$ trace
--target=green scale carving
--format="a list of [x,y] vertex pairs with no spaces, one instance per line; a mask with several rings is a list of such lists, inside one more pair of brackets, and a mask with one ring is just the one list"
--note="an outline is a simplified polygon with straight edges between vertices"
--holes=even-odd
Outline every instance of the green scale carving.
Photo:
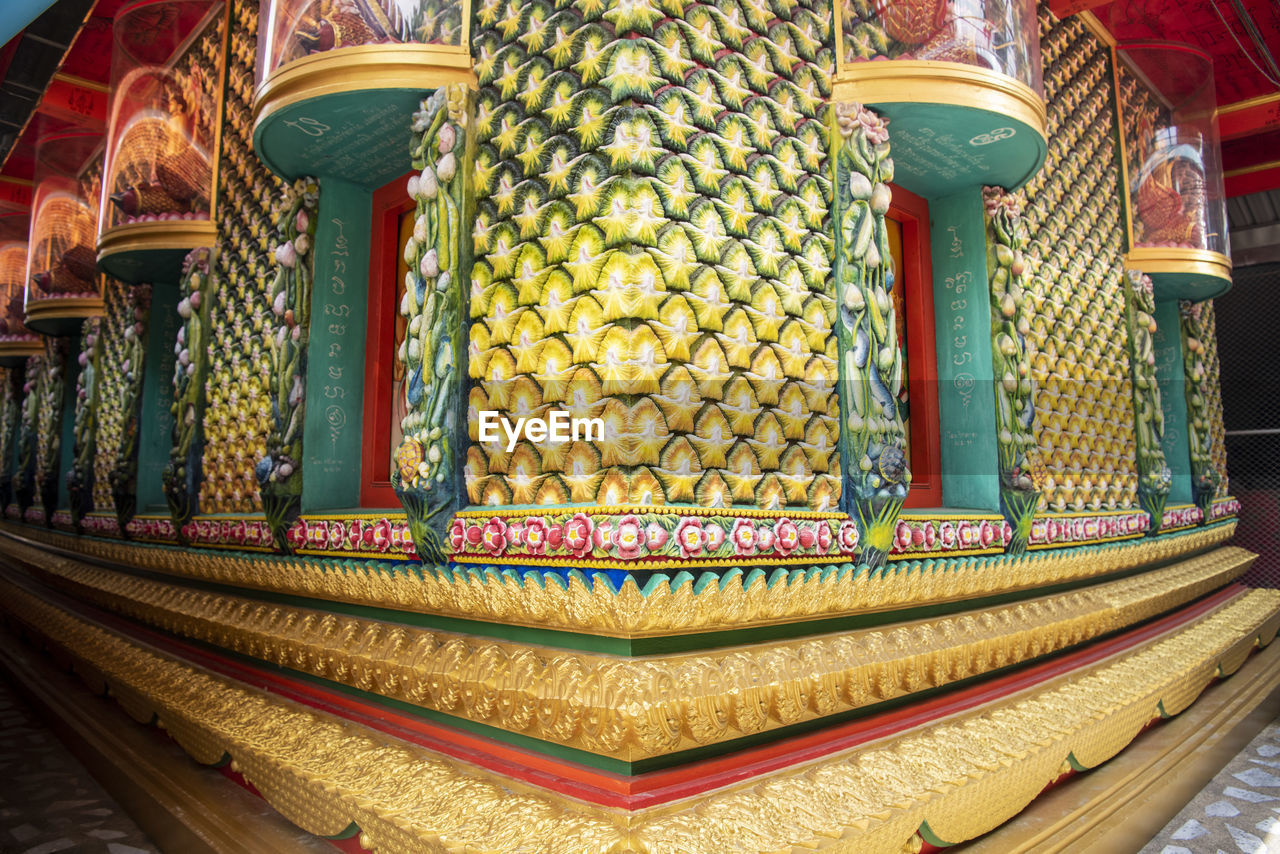
[[838,307],[835,327],[841,358],[839,364],[840,400],[843,422],[839,437],[840,454],[845,466],[845,509],[858,521],[863,561],[873,567],[882,564],[891,547],[897,517],[908,491],[911,475],[907,467],[905,429],[897,404],[904,368],[891,295],[893,278],[885,218],[890,205],[893,170],[887,125],[876,114],[859,104],[843,103],[831,110],[835,177],[834,217],[837,227],[835,274]]
[[444,541],[453,512],[464,504],[463,464],[466,435],[459,410],[463,395],[467,301],[463,283],[470,275],[471,243],[462,224],[471,220],[466,163],[473,161],[468,149],[471,92],[464,86],[452,85],[436,90],[414,117],[412,149],[413,167],[420,172],[409,179],[408,193],[415,202],[414,231],[402,250],[409,269],[399,310],[407,322],[406,336],[396,356],[404,369],[402,436],[391,481],[407,513],[415,546],[422,559],[435,563],[445,561]]
[[93,466],[96,442],[99,393],[99,368],[103,351],[102,334],[103,324],[101,316],[87,319],[83,328],[82,348],[78,356],[80,368],[76,379],[72,461],[71,468],[66,474],[69,503],[73,524],[78,528],[84,516],[93,510],[94,472]]
[[1220,481],[1220,475],[1214,463],[1212,426],[1207,387],[1209,372],[1205,341],[1214,333],[1205,323],[1204,303],[1182,301],[1180,305],[1183,343],[1189,447],[1190,451],[1193,499],[1207,518]]
[[1165,504],[1170,490],[1171,474],[1163,453],[1164,418],[1156,375],[1154,336],[1156,332],[1154,288],[1150,278],[1138,271],[1129,270],[1127,275],[1126,323],[1132,378],[1136,448],[1136,463],[1139,476],[1138,493],[1139,502],[1151,519],[1149,534],[1157,534],[1162,523]]
[[1035,387],[1028,344],[1031,327],[1027,293],[1027,262],[1023,254],[1027,241],[1027,232],[1018,198],[1000,188],[986,187],[983,192],[987,238],[987,262],[991,313],[992,349],[1001,511],[1014,531],[1006,551],[1017,554],[1026,550],[1040,493],[1036,488],[1032,472],[1039,462],[1035,434]]

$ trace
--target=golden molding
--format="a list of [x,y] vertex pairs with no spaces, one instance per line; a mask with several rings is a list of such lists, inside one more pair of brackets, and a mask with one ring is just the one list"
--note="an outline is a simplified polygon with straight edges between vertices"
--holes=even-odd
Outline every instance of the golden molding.
[[14,536],[72,550],[95,559],[201,581],[359,605],[432,614],[447,617],[621,637],[644,637],[739,629],[954,601],[1088,579],[1170,560],[1220,544],[1235,534],[1235,520],[1205,528],[1107,545],[1040,551],[1016,557],[939,559],[897,562],[884,577],[833,569],[795,573],[771,585],[760,575],[745,585],[746,575],[735,574],[696,590],[693,577],[659,578],[646,595],[631,577],[616,592],[601,576],[587,581],[572,574],[562,587],[555,579],[540,583],[517,575],[475,570],[455,571],[358,560],[337,561],[186,550],[83,537],[5,522],[0,527]]
[[453,83],[477,86],[468,47],[418,44],[373,44],[330,50],[298,59],[276,68],[260,86],[254,97],[254,129],[273,114],[289,106],[315,98],[351,92],[394,89],[429,90]]
[[842,62],[832,82],[831,102],[853,101],[873,106],[891,103],[939,104],[966,107],[1007,116],[1019,121],[1046,139],[1047,112],[1045,101],[1031,87],[1002,72],[960,63],[918,60]]
[[119,693],[122,688],[150,707],[160,724],[197,760],[210,764],[226,757],[281,814],[315,835],[337,835],[356,823],[364,846],[386,854],[455,850],[539,850],[548,854],[761,851],[809,849],[848,854],[898,854],[920,834],[948,844],[974,838],[1015,815],[1067,767],[1091,768],[1119,752],[1159,713],[1175,714],[1188,706],[1215,675],[1233,673],[1256,645],[1270,643],[1280,622],[1280,590],[1249,590],[1180,628],[1031,690],[885,739],[672,804],[629,813],[596,807],[464,765],[374,731],[200,670],[63,611],[7,583],[2,606]]
[[98,260],[123,252],[155,250],[187,250],[200,247],[211,247],[216,243],[217,227],[213,220],[183,220],[179,219],[119,224],[104,231],[98,239]]
[[31,326],[32,320],[37,323],[50,320],[83,319],[100,316],[104,313],[104,301],[102,297],[93,296],[91,297],[56,297],[30,300],[27,305],[26,314],[27,325]]
[[50,556],[34,548],[12,549],[11,557],[39,568],[72,595],[153,627],[430,710],[626,761],[635,761],[747,736],[863,707],[943,685],[1088,641],[1173,609],[1230,582],[1249,569],[1257,555],[1228,546],[1170,567],[1080,590],[970,613],[795,641],[769,642],[702,653],[657,655],[639,658],[575,652],[428,630],[171,585]]
[[1227,256],[1217,252],[1199,249],[1172,247],[1135,247],[1124,256],[1124,267],[1139,270],[1149,275],[1170,273],[1206,275],[1231,280],[1232,262]]

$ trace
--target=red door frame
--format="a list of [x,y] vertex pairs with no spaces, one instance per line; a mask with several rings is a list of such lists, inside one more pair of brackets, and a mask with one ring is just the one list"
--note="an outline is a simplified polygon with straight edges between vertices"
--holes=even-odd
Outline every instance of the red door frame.
[[372,211],[365,372],[360,502],[362,507],[377,508],[397,507],[399,502],[391,485],[386,467],[390,458],[390,432],[392,412],[389,395],[396,355],[395,320],[399,309],[395,298],[397,287],[397,261],[402,250],[398,243],[400,217],[415,206],[407,191],[407,180],[412,173],[407,173],[377,190],[372,194]]
[[940,507],[943,501],[940,471],[940,436],[937,389],[937,373],[933,306],[928,201],[895,184],[891,186],[892,200],[887,216],[900,223],[902,230],[904,297],[907,313],[905,324],[907,333],[908,397],[911,410],[911,469],[913,478],[904,506],[908,508]]

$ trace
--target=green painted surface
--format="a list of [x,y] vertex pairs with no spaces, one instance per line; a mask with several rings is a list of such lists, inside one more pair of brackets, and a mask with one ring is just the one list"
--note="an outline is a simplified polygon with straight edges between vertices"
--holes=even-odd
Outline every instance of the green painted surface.
[[974,108],[940,104],[887,103],[869,105],[889,118],[895,168],[895,182],[917,194],[933,200],[985,185],[1016,189],[1032,177],[1044,162],[1047,152],[1046,140],[1031,127],[1007,115]]
[[1231,287],[1232,283],[1231,279],[1206,274],[1186,273],[1151,273],[1150,277],[1153,283],[1155,295],[1158,302],[1169,302],[1179,299],[1198,301],[1214,298],[1226,293]]
[[269,115],[254,129],[254,150],[267,167],[289,181],[305,175],[337,176],[372,191],[411,169],[409,145],[412,118],[427,90],[378,89],[321,96],[292,105]]
[[306,383],[308,402],[304,423],[302,512],[312,512],[358,505],[360,500],[363,403],[370,247],[371,199],[369,192],[353,184],[325,177],[322,181],[318,216]]
[[144,249],[118,252],[99,260],[99,266],[102,270],[115,278],[127,283],[136,284],[163,281],[175,281],[181,277],[183,261],[188,253],[189,249]]
[[980,187],[975,187],[930,203],[934,314],[935,318],[940,440],[943,502],[946,506],[995,511],[1000,509],[996,418],[984,211]]
[[168,516],[168,507],[163,493],[162,472],[169,460],[172,442],[173,418],[170,409],[173,402],[173,374],[176,362],[174,347],[180,320],[176,310],[179,295],[177,285],[155,285],[152,291],[152,299],[147,325],[147,346],[140,411],[137,489],[138,513],[155,512]]
[[1167,500],[1169,505],[1192,503],[1190,453],[1181,326],[1177,301],[1157,301],[1155,308],[1157,331],[1153,337],[1153,346],[1156,362],[1156,375],[1164,418],[1164,432],[1161,446],[1172,476],[1170,492]]
[[[79,355],[83,345],[82,336],[78,333],[69,339],[64,373],[62,410],[60,432],[59,463],[57,471],[57,496],[56,509],[69,509],[69,498],[66,486],[66,476],[74,464],[75,421],[76,415],[77,393],[76,385],[81,369],[79,362]],[[51,514],[54,508],[46,508],[46,512]]]

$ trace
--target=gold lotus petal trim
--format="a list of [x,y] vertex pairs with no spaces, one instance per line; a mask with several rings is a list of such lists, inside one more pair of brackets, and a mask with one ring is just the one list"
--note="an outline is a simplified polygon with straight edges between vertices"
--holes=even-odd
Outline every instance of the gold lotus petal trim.
[[737,575],[695,592],[692,578],[675,585],[661,580],[646,596],[631,578],[615,593],[604,580],[587,583],[571,575],[563,587],[556,583],[542,585],[499,573],[446,573],[430,568],[415,572],[372,562],[360,566],[320,565],[313,559],[222,554],[207,550],[186,550],[74,536],[31,526],[0,523],[0,531],[73,551],[94,559],[201,581],[332,601],[472,620],[621,637],[648,637],[756,627],[954,601],[1087,579],[1167,561],[1220,544],[1234,536],[1235,520],[1207,528],[1094,547],[1040,551],[982,564],[966,558],[935,560],[929,571],[915,571],[915,562],[900,561],[891,580],[854,573],[798,573],[785,582],[769,586],[763,577],[744,585],[746,575]]
[[434,711],[630,762],[735,739],[847,711],[937,687],[1084,642],[1176,608],[1237,578],[1251,566],[1257,555],[1229,546],[1166,568],[1080,590],[965,614],[794,641],[763,643],[704,653],[658,655],[639,658],[577,652],[422,629],[181,587],[78,563],[31,548],[10,547],[9,557],[45,572],[53,584],[79,598],[165,631]]
[[934,837],[951,843],[973,838],[1009,818],[1030,802],[1073,756],[1078,767],[1091,767],[1115,754],[1136,736],[1160,707],[1180,707],[1200,693],[1225,660],[1234,661],[1256,645],[1271,642],[1280,623],[1280,590],[1249,590],[1188,624],[1128,651],[1029,691],[875,743],[661,808],[626,813],[600,808],[467,767],[376,732],[224,679],[139,645],[5,583],[3,607],[104,678],[114,692],[130,689],[152,706],[160,724],[204,757],[229,755],[238,770],[284,815],[309,832],[333,836],[356,822],[369,848],[389,854],[454,850],[540,850],[549,854],[759,851],[803,848],[851,854],[898,854],[926,822]]

